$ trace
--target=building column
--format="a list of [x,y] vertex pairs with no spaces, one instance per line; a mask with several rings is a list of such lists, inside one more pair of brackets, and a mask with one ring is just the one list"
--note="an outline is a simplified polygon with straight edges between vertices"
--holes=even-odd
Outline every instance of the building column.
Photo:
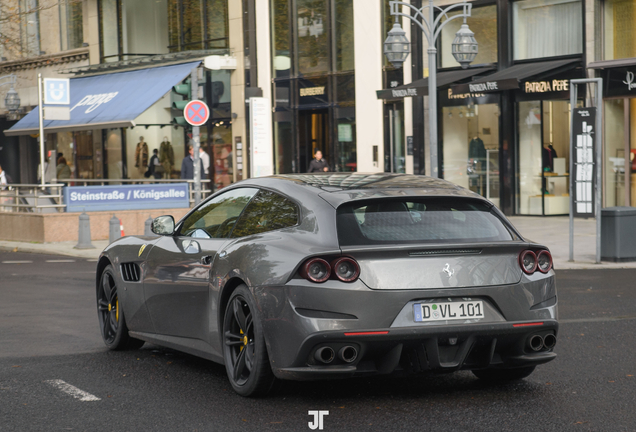
[[[241,1],[232,0],[228,0],[229,49],[232,54],[237,60],[237,65],[236,69],[232,71],[230,76],[231,92],[231,106],[232,118],[234,113],[237,117],[232,119],[232,143],[233,147],[232,162],[235,169],[233,175],[233,183],[240,179],[238,178],[239,164],[242,164],[242,179],[248,178],[249,171],[248,167],[247,140],[245,92],[245,66],[243,20],[243,7]],[[237,151],[241,151],[242,163],[237,163]],[[236,148],[236,143],[241,143],[243,148],[239,149]]]
[[[384,172],[383,115],[383,102],[376,97],[376,90],[382,89],[382,44],[387,35],[383,35],[382,14],[383,5],[381,0],[353,0],[354,19],[355,77],[356,101],[355,100],[357,171],[362,172]],[[378,160],[374,163],[373,156],[373,146],[378,147]]]

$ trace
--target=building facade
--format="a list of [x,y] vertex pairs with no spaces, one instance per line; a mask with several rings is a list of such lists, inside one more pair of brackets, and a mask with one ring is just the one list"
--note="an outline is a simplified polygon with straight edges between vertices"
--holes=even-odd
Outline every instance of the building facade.
[[[262,117],[271,124],[271,173],[305,173],[316,150],[320,150],[333,172],[389,172],[427,174],[429,167],[427,42],[420,29],[403,16],[400,21],[411,43],[411,53],[400,70],[388,64],[383,54],[383,42],[394,21],[387,0],[197,0],[86,0],[70,12],[58,5],[56,31],[40,24],[39,30],[24,24],[21,33],[32,38],[45,30],[56,34],[56,50],[25,44],[23,57],[0,61],[2,74],[56,53],[56,59],[74,59],[42,73],[88,79],[110,74],[129,74],[137,70],[198,62],[211,55],[230,56],[236,60],[236,69],[218,70],[201,69],[201,81],[206,83],[203,97],[212,108],[212,117],[201,133],[201,144],[212,158],[212,178],[218,188],[250,175],[250,96],[263,97],[272,108]],[[635,205],[636,134],[630,126],[636,119],[634,104],[636,56],[632,26],[634,2],[630,0],[476,0],[467,21],[479,44],[479,53],[467,70],[461,69],[451,54],[451,44],[462,20],[455,20],[444,27],[437,44],[438,110],[438,163],[440,176],[487,197],[507,214],[532,215],[561,215],[569,213],[570,116],[569,79],[601,76],[604,80],[603,206]],[[174,95],[167,90],[127,124],[61,130],[48,136],[46,149],[73,156],[70,165],[75,178],[142,178],[143,170],[136,161],[142,136],[150,152],[168,140],[174,148],[174,176],[189,140],[188,130],[172,124]],[[25,113],[33,105],[35,68],[18,81]],[[18,138],[28,155],[38,151],[33,133]],[[577,105],[589,103],[592,94],[581,86]],[[20,155],[20,164],[32,166],[37,157]],[[63,22],[82,22],[81,31],[77,25],[64,27]],[[417,9],[427,2],[410,0]],[[444,6],[454,2],[443,0],[434,4]]]

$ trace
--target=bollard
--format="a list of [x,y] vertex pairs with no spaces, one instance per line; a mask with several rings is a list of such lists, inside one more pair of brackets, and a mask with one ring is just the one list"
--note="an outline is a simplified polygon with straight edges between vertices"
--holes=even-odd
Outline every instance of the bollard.
[[121,237],[120,222],[120,221],[114,214],[113,216],[109,221],[109,244],[113,242]]
[[89,217],[84,211],[79,217],[79,221],[78,244],[73,248],[78,249],[92,249],[96,248],[91,244],[90,221]]
[[153,218],[149,215],[149,218],[145,221],[144,236],[155,236],[155,235],[152,231],[151,227],[152,227]]

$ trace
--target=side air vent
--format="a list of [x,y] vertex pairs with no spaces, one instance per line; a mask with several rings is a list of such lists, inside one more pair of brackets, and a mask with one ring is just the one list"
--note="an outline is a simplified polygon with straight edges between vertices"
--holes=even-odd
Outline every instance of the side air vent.
[[121,263],[121,271],[124,281],[129,282],[139,282],[141,277],[141,272],[139,264],[130,262],[132,263]]
[[409,252],[409,255],[414,256],[429,256],[452,255],[480,254],[483,251],[480,249],[438,249],[440,250],[413,251]]

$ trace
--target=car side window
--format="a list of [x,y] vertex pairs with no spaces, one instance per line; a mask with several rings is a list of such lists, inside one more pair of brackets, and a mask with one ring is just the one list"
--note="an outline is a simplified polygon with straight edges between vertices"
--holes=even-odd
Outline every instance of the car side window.
[[211,200],[204,203],[190,215],[184,222],[180,231],[180,235],[200,238],[227,238],[232,231],[234,225],[244,209],[258,191],[256,188],[238,188],[221,194]]
[[246,208],[243,214],[237,223],[232,234],[233,238],[241,237],[275,230],[293,226],[299,223],[299,210],[296,204],[284,197],[276,193],[264,190],[261,190]]

